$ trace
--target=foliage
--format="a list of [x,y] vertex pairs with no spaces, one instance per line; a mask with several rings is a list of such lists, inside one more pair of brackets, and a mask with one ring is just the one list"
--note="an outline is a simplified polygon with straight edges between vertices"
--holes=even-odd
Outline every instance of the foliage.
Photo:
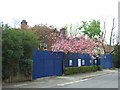
[[87,21],[82,21],[82,25],[79,27],[79,31],[80,30],[84,29],[83,30],[82,32],[90,38],[94,38],[100,35],[101,30],[100,29],[100,22],[95,20],[92,20],[92,22],[91,20],[89,24]]
[[0,30],[6,30],[10,29],[10,26],[7,24],[2,23],[4,22],[0,22]]
[[[37,36],[32,32],[30,31],[15,30],[13,29],[5,29],[4,31],[3,29],[2,38],[2,45],[3,43],[2,47],[3,51],[2,52],[2,74],[3,72],[2,78],[5,79],[9,79],[11,83],[12,78],[17,75],[17,74],[19,70],[19,60],[23,59],[24,60],[31,58],[31,53],[33,49],[37,49],[39,44]],[[23,66],[23,68],[27,68],[25,67]],[[28,66],[26,67],[29,67],[29,63]],[[28,62],[30,61],[28,60],[27,60]]]
[[[52,50],[56,52],[58,52],[62,51],[66,53],[64,54],[72,52],[70,53],[85,53],[90,55],[91,56],[97,53],[98,55],[97,51],[98,52],[96,49],[96,47],[102,50],[101,43],[100,42],[96,43],[97,42],[93,39],[85,39],[85,37],[84,36],[78,37],[74,36],[68,37],[64,37],[58,36],[60,37],[55,37],[57,38],[56,41],[52,46]],[[65,72],[65,68],[64,63],[66,59],[65,55],[63,55],[63,60],[62,58],[63,62],[63,66],[62,64],[63,70],[63,74]]]
[[69,67],[65,68],[65,75],[69,75],[78,73],[82,73],[91,72],[99,70],[101,70],[100,66],[82,66],[80,67]]
[[68,37],[64,37],[58,36],[60,37],[56,37],[57,39],[55,43],[53,44],[52,49],[54,51],[58,51],[56,52],[62,51],[66,53],[70,52],[75,53],[86,53],[91,54],[91,55],[95,53],[96,48],[94,47],[101,48],[102,48],[100,43],[95,43],[97,42],[93,39],[85,39],[85,37],[84,36],[78,37],[74,36]]
[[[4,77],[5,71],[8,72],[9,76],[8,74],[9,78],[10,78],[10,77],[15,75],[17,74],[16,70],[18,69],[17,64],[18,66],[18,61],[23,55],[22,38],[21,40],[21,37],[19,36],[19,32],[14,30],[4,30],[2,34],[3,34],[2,37],[2,50],[3,48],[2,55],[3,59],[2,60],[3,66],[2,70],[3,74],[2,76]],[[5,67],[6,66],[8,67]]]
[[120,68],[120,62],[119,58],[120,54],[120,45],[117,45],[114,50],[113,57],[113,66],[117,68]]
[[100,66],[98,66],[98,71],[102,71],[102,67]]
[[23,56],[24,54],[23,58],[26,59],[31,58],[32,54],[32,50],[35,49],[37,49],[39,47],[39,43],[38,38],[32,31],[22,31],[22,43],[24,51]]
[[19,61],[19,69],[21,74],[26,77],[31,76],[32,72],[31,69],[32,71],[32,60],[30,59],[24,59],[26,60],[22,59],[20,60]]

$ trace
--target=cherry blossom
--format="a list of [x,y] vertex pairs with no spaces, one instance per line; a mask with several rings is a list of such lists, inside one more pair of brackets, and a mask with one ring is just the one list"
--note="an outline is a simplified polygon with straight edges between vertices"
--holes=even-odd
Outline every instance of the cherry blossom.
[[60,37],[61,36],[57,37],[56,41],[52,46],[52,50],[57,52],[62,51],[66,53],[70,52],[75,53],[83,53],[94,54],[95,53],[94,50],[95,45],[95,41],[91,39],[85,39],[85,37],[84,36],[78,37],[74,36],[68,37],[62,37],[64,36]]

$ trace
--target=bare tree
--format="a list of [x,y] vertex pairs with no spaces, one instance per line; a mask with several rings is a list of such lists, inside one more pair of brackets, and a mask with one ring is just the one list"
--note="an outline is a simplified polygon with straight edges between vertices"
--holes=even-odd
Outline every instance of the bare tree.
[[104,20],[104,29],[103,38],[104,42],[105,40],[106,36],[105,38],[106,34],[106,22]]
[[115,18],[113,18],[113,25],[111,30],[110,41],[110,47],[112,43],[113,31],[115,27]]
[[115,35],[115,34],[114,32],[112,39],[112,44],[114,47],[115,43],[115,38],[116,40]]
[[105,37],[106,39],[106,20],[104,20],[103,23],[103,31],[101,31],[99,38],[103,39],[102,40],[102,42],[101,43],[105,54],[106,52],[104,42],[106,42]]
[[[114,46],[115,42],[115,34],[113,34],[113,33],[115,26],[115,18],[113,18],[113,22],[111,31],[110,40],[110,46],[112,46],[112,43]],[[102,41],[105,42],[107,41],[105,41],[106,35],[106,21],[103,21],[103,29],[101,37],[102,37]],[[104,48],[104,53],[106,53],[106,49],[104,44],[102,42],[103,50]],[[108,46],[109,48],[109,52],[111,49],[111,47]]]

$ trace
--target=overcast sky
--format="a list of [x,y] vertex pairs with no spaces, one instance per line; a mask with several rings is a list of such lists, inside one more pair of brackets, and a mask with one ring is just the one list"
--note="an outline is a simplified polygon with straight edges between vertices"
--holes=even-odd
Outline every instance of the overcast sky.
[[[110,30],[112,27],[112,18],[115,18],[116,25],[118,22],[118,1],[120,0],[0,0],[0,21],[2,21],[5,23],[7,23],[12,26],[15,24],[15,20],[17,22],[19,22],[24,19],[26,19],[29,25],[33,26],[33,25],[42,23],[46,23],[50,24],[55,25],[58,27],[60,27],[67,23],[72,23],[79,22],[82,20],[86,20],[88,21],[93,19],[100,20],[101,22],[101,27],[102,25],[103,20],[106,20],[106,27],[108,35],[107,40],[108,42],[109,40],[108,38],[110,34]],[[115,30],[117,31],[117,25]]]

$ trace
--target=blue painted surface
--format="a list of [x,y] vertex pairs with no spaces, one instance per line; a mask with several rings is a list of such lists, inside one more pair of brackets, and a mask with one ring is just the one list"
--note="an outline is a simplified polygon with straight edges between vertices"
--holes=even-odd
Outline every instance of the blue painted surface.
[[112,55],[110,54],[103,54],[105,55],[101,55],[101,57],[100,64],[103,69],[112,68]]
[[[90,62],[91,58],[88,54],[84,54],[72,53],[68,53],[70,54],[66,54],[65,63],[65,67],[70,67],[69,64],[69,60],[72,60],[74,62],[72,63],[73,65],[71,66],[76,67],[78,66],[78,59],[81,59],[81,66],[89,66],[92,64]],[[86,64],[82,65],[84,64],[82,63],[84,59],[85,63]]]
[[[53,76],[60,75],[58,76],[62,75],[62,65],[63,55],[65,55],[65,59],[64,57],[65,61],[65,67],[71,67],[69,64],[69,60],[72,60],[72,67],[79,67],[78,66],[78,59],[81,59],[81,63],[82,65],[80,66],[86,66],[95,65],[99,65],[104,69],[108,68],[112,68],[112,56],[113,55],[109,54],[100,55],[100,57],[97,61],[97,63],[95,63],[95,60],[92,60],[91,56],[90,56],[87,54],[71,53],[65,54],[62,52],[51,52],[47,51],[33,50],[32,55],[33,64],[32,79],[40,78],[41,77]],[[82,63],[84,59],[85,63],[84,65]],[[92,62],[94,63],[90,63],[90,60],[94,61]]]
[[[75,54],[68,53],[70,54],[66,54],[65,68],[66,67],[70,67],[69,64],[69,60],[72,60],[73,61],[73,65],[71,66],[76,67],[78,66],[78,59],[81,59],[81,63],[82,65],[81,66],[85,66],[96,65],[98,66],[99,65],[104,69],[108,68],[112,68],[112,55],[110,54],[106,54],[100,55],[100,59],[99,57],[97,61],[96,59],[97,62],[95,64],[95,60],[93,60],[92,60],[91,56],[90,56],[87,54],[83,54],[73,53]],[[84,60],[85,60],[85,64],[83,65],[82,62]],[[91,59],[93,63],[90,63],[90,61]]]
[[55,53],[46,51],[33,50],[32,54],[33,66],[32,75],[32,79],[34,79],[44,77],[51,76],[62,75],[62,61],[63,53],[61,52],[53,52]]

